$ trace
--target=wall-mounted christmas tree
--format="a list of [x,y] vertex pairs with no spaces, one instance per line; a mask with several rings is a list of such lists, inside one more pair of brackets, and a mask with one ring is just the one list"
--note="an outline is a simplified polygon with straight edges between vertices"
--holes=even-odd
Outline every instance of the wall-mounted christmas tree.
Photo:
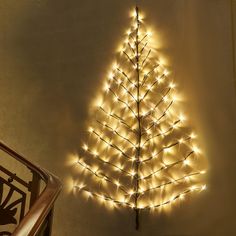
[[195,142],[195,135],[188,128],[185,122],[185,118],[179,109],[176,87],[161,62],[157,52],[150,47],[149,42],[152,34],[146,30],[137,6],[133,14],[133,20],[131,28],[127,33],[127,37],[120,51],[118,59],[107,78],[101,96],[98,100],[96,109],[93,113],[91,125],[88,130],[89,134],[88,141],[83,144],[83,152],[79,156],[77,162],[78,166],[84,170],[86,181],[81,181],[82,175],[74,186],[75,191],[80,191],[111,206],[126,207],[134,209],[136,217],[136,229],[139,229],[139,215],[141,211],[148,210],[162,209],[173,204],[193,192],[202,191],[205,187],[201,176],[206,172],[201,164],[202,156],[200,151]]

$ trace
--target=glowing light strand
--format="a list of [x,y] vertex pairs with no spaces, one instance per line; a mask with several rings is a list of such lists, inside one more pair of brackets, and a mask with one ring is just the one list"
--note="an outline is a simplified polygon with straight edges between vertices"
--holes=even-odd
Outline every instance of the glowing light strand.
[[[151,52],[151,49],[150,49],[147,54],[142,63],[141,62],[141,66],[142,68],[144,64],[147,60]],[[143,83],[142,84],[143,86]]]
[[124,101],[119,97],[118,96],[110,87],[109,90],[113,95],[117,101],[125,105],[125,107],[129,109],[132,113],[135,117],[136,115],[136,113],[134,111],[127,102]]
[[174,127],[176,127],[174,126],[180,122],[180,120],[176,120],[178,121],[175,121],[173,125],[168,128],[167,130],[154,135],[152,135],[143,142],[142,146],[143,146],[148,142],[153,139],[162,135],[166,135],[167,134],[171,131],[175,129]]
[[112,128],[112,127],[105,123],[105,124],[98,120],[96,121],[103,127],[105,127],[110,130],[117,135],[123,140],[131,144],[133,148],[134,147],[137,146],[127,138],[122,135],[116,130]]
[[144,84],[145,84],[147,80],[150,76],[160,65],[158,64],[154,66],[149,72],[145,74],[141,83],[142,86],[144,86]]
[[[159,80],[157,79],[151,84],[151,85],[147,91],[146,91],[141,100],[145,100],[144,99],[155,85],[157,84]],[[162,76],[158,79],[163,79],[161,78],[165,77],[165,74],[162,74]]]
[[124,51],[123,52],[131,63],[135,66],[135,64],[128,54]]
[[[193,188],[191,188],[191,187],[182,192],[159,204],[152,204],[144,206],[138,206],[138,210],[148,210],[156,208],[159,208],[168,204],[172,203],[178,199],[188,194],[188,193],[192,193],[194,191],[201,191],[205,189],[207,187],[204,185],[200,185],[202,186],[196,186]],[[82,190],[88,193],[90,195],[88,196],[93,196],[102,200],[110,201],[113,204],[126,206],[135,209],[135,205],[131,203],[130,203],[125,199],[121,201],[113,198],[113,197],[110,196],[105,194],[103,195],[93,192],[89,189],[85,187],[81,187],[76,185],[73,187],[76,189]]]
[[[142,163],[148,162],[149,161],[155,158],[161,153],[165,150],[169,149],[179,144],[181,144],[181,142],[179,141],[177,141],[167,146],[165,146],[158,151],[160,152],[158,152],[154,155],[150,156],[150,157],[143,160],[142,159]],[[185,141],[191,138],[189,137],[185,139]]]
[[126,73],[122,70],[119,68],[117,68],[117,71],[125,77],[129,83],[133,85],[133,86],[137,88],[137,85],[131,81],[128,75],[126,74],[128,73]]
[[[143,132],[146,133],[151,129],[156,126],[161,124],[162,123],[161,120],[164,116],[165,118],[166,112],[164,112],[160,117],[152,121],[150,126],[147,128],[145,128],[147,129]],[[170,106],[168,106],[167,110],[168,112],[168,110]],[[171,102],[170,105],[172,104]]]
[[117,83],[118,84],[123,88],[126,93],[130,95],[135,102],[136,102],[136,99],[132,93],[124,86],[123,82],[118,83],[120,82],[115,78],[117,77],[113,77],[113,78]]
[[86,192],[90,195],[95,196],[93,197],[100,198],[102,200],[110,201],[111,202],[115,204],[121,205],[125,205],[131,207],[132,207],[132,203],[131,205],[130,203],[125,201],[126,200],[120,201],[118,200],[113,198],[113,197],[110,196],[105,194],[103,195],[96,193],[87,188],[83,187],[83,188],[80,187],[75,185],[74,187],[80,190],[82,190]]
[[167,113],[169,110],[174,101],[174,100],[171,101],[163,112],[162,115],[161,115],[157,118],[153,116],[156,113],[156,110],[160,104],[164,101],[165,97],[163,97],[160,102],[150,109],[150,111],[146,113],[143,117],[143,118],[147,118],[150,115],[154,117],[153,118],[157,121],[161,120]]
[[112,148],[116,150],[125,157],[129,159],[130,160],[131,160],[133,159],[129,156],[120,148],[116,145],[106,140],[100,135],[95,131],[93,129],[92,133],[94,134],[102,141],[106,144],[107,144],[107,146]]
[[145,34],[142,39],[137,43],[140,44],[141,44],[144,39],[149,35],[147,34]]
[[166,201],[165,201],[162,203],[149,206],[151,205],[147,205],[147,206],[140,208],[144,210],[151,209],[161,207],[165,205],[169,204],[175,201],[179,198],[181,198],[181,196],[183,196],[194,191],[199,190],[203,190],[205,189],[205,185],[203,185],[198,187],[197,187],[193,189],[190,188],[177,195],[176,195],[170,199]]
[[187,175],[185,175],[177,179],[172,180],[162,184],[158,185],[154,187],[148,188],[144,190],[140,191],[140,194],[143,194],[148,192],[151,191],[159,189],[168,185],[174,184],[180,182],[182,180],[186,181],[186,179],[188,179],[190,177],[203,174],[200,170],[199,172],[194,172]]
[[[139,211],[142,210],[158,208],[174,202],[178,199],[194,191],[205,189],[205,185],[200,185],[192,186],[162,202],[158,202],[143,204],[140,198],[148,192],[158,190],[170,185],[181,184],[184,180],[187,183],[190,178],[205,173],[205,171],[192,171],[193,167],[191,164],[193,154],[197,154],[201,151],[195,146],[191,147],[192,143],[193,135],[183,137],[176,141],[176,137],[169,145],[162,145],[159,150],[154,152],[149,156],[148,152],[151,145],[155,145],[156,137],[163,136],[163,139],[169,136],[176,128],[180,128],[179,123],[182,122],[182,118],[176,116],[174,111],[171,108],[177,98],[171,92],[175,86],[172,82],[160,93],[161,99],[155,104],[148,105],[150,96],[160,87],[156,86],[168,80],[167,72],[163,67],[161,62],[155,63],[151,63],[150,55],[152,50],[146,47],[149,45],[148,39],[149,33],[141,32],[141,23],[137,6],[135,12],[135,26],[130,29],[127,33],[128,35],[120,55],[123,60],[133,71],[133,73],[127,73],[123,70],[123,66],[115,64],[109,77],[109,81],[106,85],[106,91],[114,97],[115,102],[119,102],[119,108],[109,112],[101,105],[97,107],[107,116],[108,122],[103,122],[96,118],[96,121],[99,125],[97,131],[91,127],[90,133],[95,135],[96,139],[102,142],[108,150],[112,149],[116,151],[118,159],[115,161],[108,159],[109,154],[105,157],[101,157],[97,151],[89,148],[86,144],[84,150],[88,153],[91,158],[95,158],[104,165],[108,165],[131,179],[130,184],[122,184],[108,175],[99,170],[94,168],[79,159],[78,164],[93,175],[99,179],[113,185],[118,190],[124,193],[123,200],[117,199],[107,194],[100,194],[82,185],[75,185],[75,188],[85,191],[91,196],[110,202],[113,204],[127,206],[135,210],[136,214],[136,229],[139,225]],[[181,149],[182,145],[190,150],[186,156],[171,163],[166,164],[163,159],[158,159],[161,165],[150,172],[143,174],[142,171],[151,160],[156,160],[162,152],[170,153],[177,148]],[[154,177],[159,177],[160,172],[165,175],[171,168],[178,165],[182,168],[187,165],[184,176],[177,178],[172,178],[163,183],[156,185]],[[104,127],[103,131],[107,134],[110,132],[117,136],[120,144],[119,146],[113,141],[109,140],[101,134],[101,127]],[[124,157],[131,162],[129,169],[120,161]],[[127,134],[128,130],[137,137],[133,143],[131,136]],[[130,111],[126,113],[126,120],[123,116],[123,112],[126,108]],[[152,128],[158,128],[158,133],[155,132]],[[114,81],[118,86],[111,86]],[[163,126],[165,130],[162,130],[162,123],[167,122]],[[149,187],[143,189],[142,184]],[[144,111],[141,106],[143,104]],[[167,120],[162,119],[166,117]],[[149,142],[154,140],[151,144]],[[187,169],[189,173],[186,174]]]
[[148,44],[148,42],[146,42],[143,46],[140,51],[141,56],[144,50]]
[[[186,157],[182,159],[167,165],[165,165],[162,167],[156,170],[145,176],[143,176],[139,179],[141,180],[145,180],[149,179],[157,174],[162,171],[167,170],[179,164],[184,163],[184,161],[188,159],[188,158],[194,154],[194,151],[191,151]],[[143,164],[144,164],[144,162],[140,162]]]
[[119,189],[125,193],[128,194],[127,189],[126,191],[125,186],[119,184],[119,185],[110,177],[103,173],[99,173],[98,175],[98,171],[96,171],[92,170],[92,169],[89,165],[84,163],[79,160],[76,162],[86,170],[90,172],[94,176],[100,179],[100,180],[104,180],[109,183],[116,186]]
[[135,51],[131,45],[129,41],[128,44],[128,45],[131,50],[135,56]]
[[135,133],[135,131],[134,128],[133,130],[131,126],[124,121],[124,119],[123,119],[119,116],[113,112],[111,113],[107,112],[102,106],[98,107],[100,108],[100,110],[104,112],[107,116],[112,118],[116,120],[122,124],[129,130],[134,133]]
[[[110,161],[107,161],[102,158],[98,155],[96,155],[97,160],[98,160],[102,163],[108,165],[110,165],[117,170],[123,172],[125,175],[126,173],[126,176],[134,178],[134,175],[131,173],[125,170],[117,165],[116,165]],[[84,151],[87,151],[89,153],[93,156],[94,156],[93,152],[89,149],[88,149]]]

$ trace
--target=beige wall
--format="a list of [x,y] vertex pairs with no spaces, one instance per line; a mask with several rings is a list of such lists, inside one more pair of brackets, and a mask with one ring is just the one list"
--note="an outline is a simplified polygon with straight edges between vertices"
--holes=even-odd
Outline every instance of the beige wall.
[[[59,176],[63,180],[70,176],[70,170],[66,165],[67,154],[76,150],[83,136],[84,122],[86,121],[88,104],[100,83],[113,58],[116,47],[123,38],[123,33],[129,24],[128,12],[134,1],[106,0],[93,1],[39,0],[0,0],[0,139],[28,157]],[[90,236],[121,235],[172,235],[211,236],[236,235],[236,207],[235,203],[236,189],[235,181],[236,177],[236,152],[235,93],[233,69],[232,31],[231,6],[230,0],[144,0],[141,5],[147,16],[146,22],[159,34],[163,54],[167,57],[169,64],[181,91],[186,97],[186,112],[199,133],[201,145],[209,161],[208,187],[207,191],[194,197],[180,208],[173,209],[171,214],[157,216],[146,213],[142,215],[140,233],[135,232],[133,224],[133,213],[126,210],[107,211],[95,202],[87,202],[79,196],[75,197],[63,191],[56,205],[54,228],[54,236],[72,235]]]

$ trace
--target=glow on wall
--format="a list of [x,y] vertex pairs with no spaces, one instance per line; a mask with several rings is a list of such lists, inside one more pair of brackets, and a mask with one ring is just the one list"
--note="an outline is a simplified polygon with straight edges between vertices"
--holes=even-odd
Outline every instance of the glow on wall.
[[153,49],[151,44],[152,34],[145,27],[142,16],[137,6],[132,13],[132,25],[126,34],[126,38],[117,56],[117,61],[113,64],[110,72],[104,80],[103,90],[96,99],[96,105],[92,112],[89,124],[87,141],[83,143],[81,152],[76,158],[76,169],[80,174],[79,178],[73,184],[74,191],[83,193],[88,197],[93,198],[109,207],[125,207],[131,209],[135,212],[136,229],[139,229],[139,216],[141,212],[149,210],[153,211],[166,209],[195,192],[200,192],[207,187],[204,183],[205,161],[196,141],[197,137],[189,128],[186,117],[181,110],[181,97],[177,92],[177,87],[170,74],[165,68],[157,51]]

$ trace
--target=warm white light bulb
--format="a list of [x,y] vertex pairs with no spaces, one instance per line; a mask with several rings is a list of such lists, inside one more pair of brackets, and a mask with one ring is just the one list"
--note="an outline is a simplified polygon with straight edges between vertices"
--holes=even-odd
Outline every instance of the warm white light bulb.
[[109,91],[110,87],[110,85],[109,84],[105,84],[104,89],[105,91]]
[[179,115],[179,120],[182,122],[186,120],[186,117],[182,114]]
[[152,31],[150,30],[148,30],[147,33],[148,36],[152,36]]
[[114,70],[115,70],[119,67],[117,63],[114,63],[112,67],[113,69]]
[[176,129],[178,127],[177,124],[178,123],[174,123],[172,126],[173,129]]
[[182,138],[180,138],[179,141],[180,144],[184,143],[184,139]]
[[129,35],[131,34],[131,30],[130,29],[125,32]]
[[201,189],[202,190],[206,190],[206,185],[203,185]]
[[83,149],[87,151],[88,149],[88,147],[85,143],[83,146]]
[[191,186],[190,189],[192,191],[196,190],[198,188],[195,186]]
[[169,73],[166,69],[163,73],[164,76],[167,76]]
[[112,80],[114,75],[112,72],[111,72],[108,77],[111,81]]
[[[169,85],[170,88],[172,89],[176,87],[176,86],[172,81]],[[164,72],[166,76],[168,73],[168,72]]]
[[168,102],[169,100],[167,96],[164,96],[163,99],[164,102]]
[[196,138],[196,134],[192,132],[189,137],[192,139]]
[[134,193],[135,192],[131,189],[129,192],[130,195],[133,195]]
[[132,18],[133,17],[136,17],[137,15],[136,9],[135,11],[134,9],[131,13]]
[[95,149],[93,152],[94,157],[95,156],[99,155],[98,154],[98,153]]
[[191,162],[187,159],[186,159],[183,161],[184,165],[189,165],[190,163]]
[[91,127],[89,127],[88,131],[91,133],[95,130]]
[[200,153],[200,149],[196,146],[194,145],[192,148],[192,150],[196,153]]

